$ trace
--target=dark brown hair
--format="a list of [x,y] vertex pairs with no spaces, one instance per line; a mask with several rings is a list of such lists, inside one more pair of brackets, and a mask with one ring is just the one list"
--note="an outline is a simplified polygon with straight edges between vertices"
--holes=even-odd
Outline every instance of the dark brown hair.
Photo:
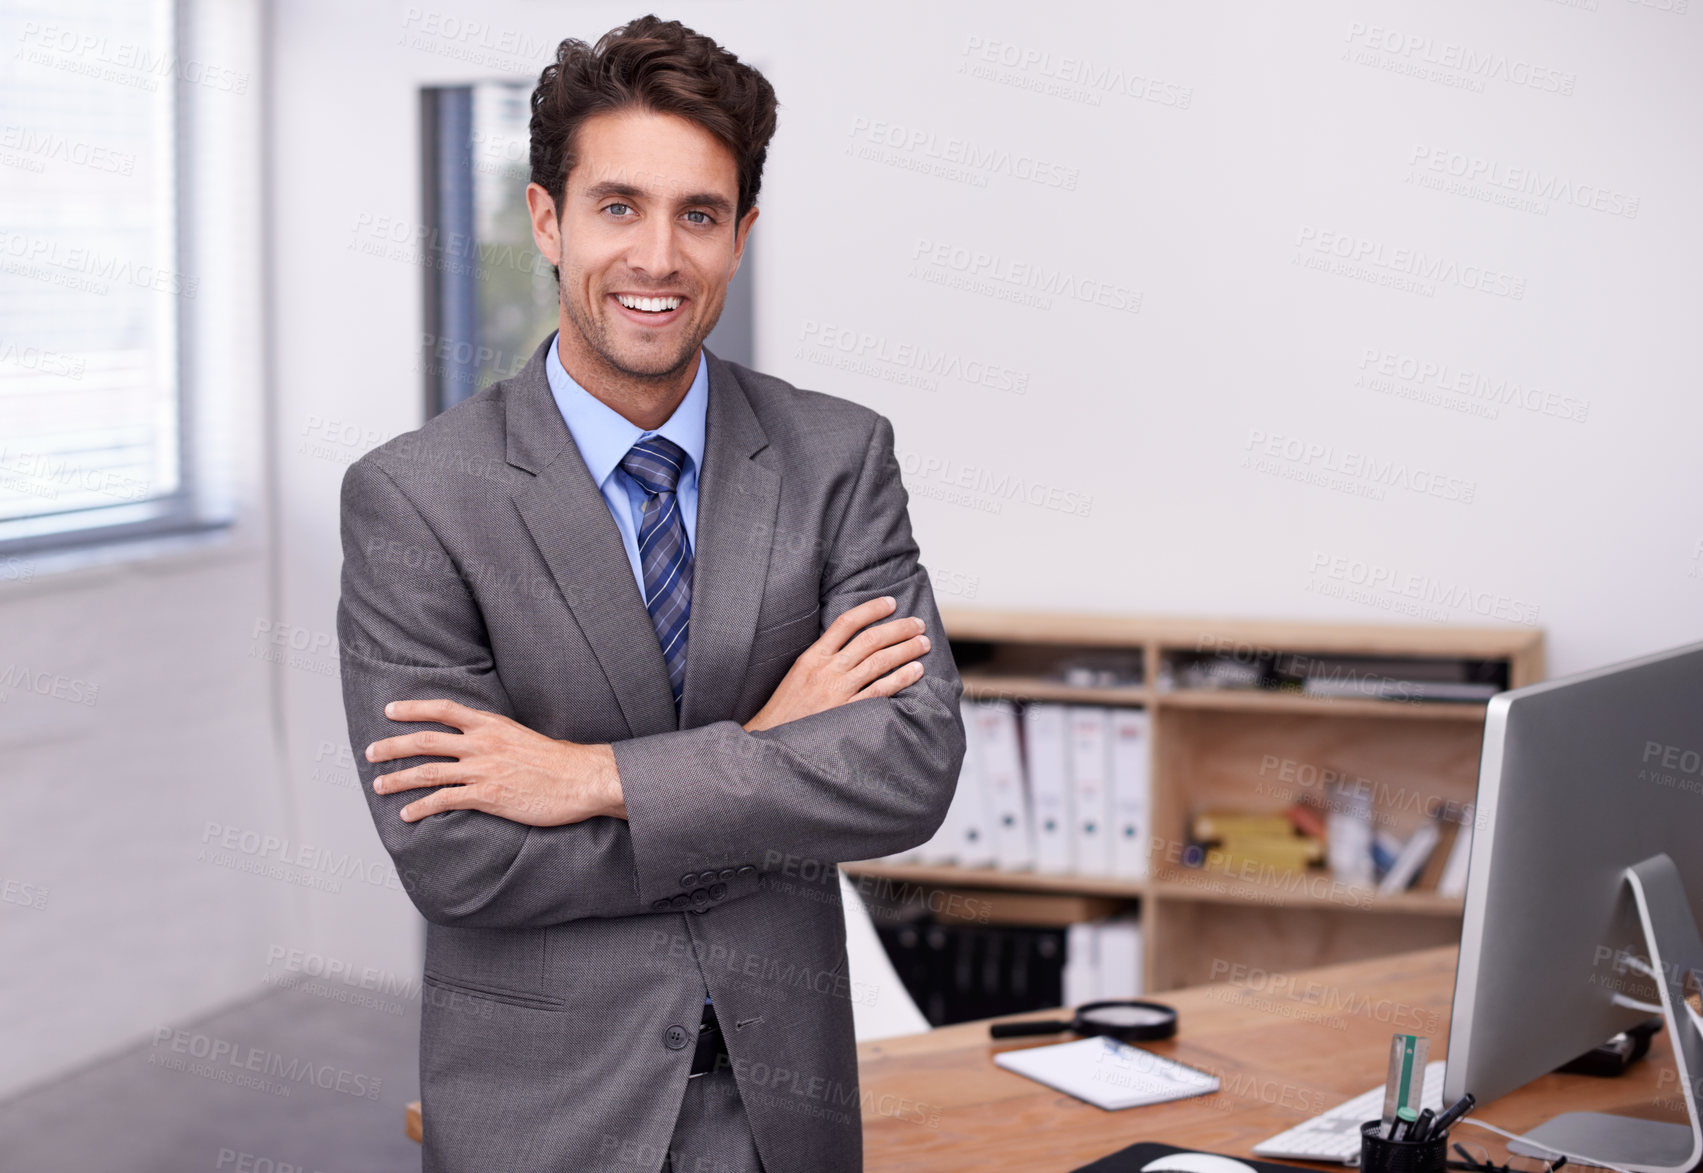
[[576,136],[579,125],[592,115],[632,107],[684,117],[702,127],[728,148],[736,160],[739,189],[735,225],[757,201],[768,144],[776,129],[777,103],[772,86],[761,74],[713,41],[676,21],[645,15],[605,33],[593,47],[575,37],[560,41],[554,62],[544,68],[530,99],[530,179],[550,193],[560,217],[568,175],[576,163]]

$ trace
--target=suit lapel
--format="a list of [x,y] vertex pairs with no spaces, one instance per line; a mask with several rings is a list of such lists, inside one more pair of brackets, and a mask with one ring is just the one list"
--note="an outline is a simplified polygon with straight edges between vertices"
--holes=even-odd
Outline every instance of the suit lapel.
[[705,349],[705,360],[709,366],[709,398],[704,467],[700,472],[687,659],[680,726],[686,729],[733,717],[742,684],[765,586],[779,500],[780,474],[751,458],[767,446],[767,438],[730,366]]
[[768,442],[729,366],[705,349],[709,380],[704,466],[700,471],[690,622],[682,710],[677,720],[662,652],[615,523],[555,404],[544,368],[550,341],[547,337],[504,391],[508,462],[535,475],[513,494],[516,506],[615,694],[631,734],[637,737],[729,718],[741,684],[763,590],[779,493],[779,475],[749,459]]

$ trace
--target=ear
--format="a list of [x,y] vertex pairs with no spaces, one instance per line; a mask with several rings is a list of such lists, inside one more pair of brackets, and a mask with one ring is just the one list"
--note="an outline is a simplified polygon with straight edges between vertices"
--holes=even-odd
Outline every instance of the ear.
[[754,205],[746,214],[736,227],[736,231],[733,269],[730,273],[730,280],[737,272],[743,257],[750,230],[761,210]]
[[552,265],[560,266],[562,250],[559,214],[556,209],[554,201],[544,187],[536,183],[529,183],[525,194],[535,243],[544,258]]

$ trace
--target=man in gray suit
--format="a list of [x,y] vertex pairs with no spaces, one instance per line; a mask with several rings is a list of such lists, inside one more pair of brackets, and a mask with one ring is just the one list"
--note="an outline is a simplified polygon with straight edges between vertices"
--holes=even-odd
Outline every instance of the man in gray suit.
[[747,242],[776,101],[762,75],[679,23],[643,17],[597,42],[564,41],[533,96],[531,214],[537,246],[559,270],[561,321],[520,372],[367,454],[345,474],[341,504],[344,559],[338,626],[346,715],[374,821],[427,925],[420,1054],[426,1170],[464,1172],[585,1169],[847,1171],[861,1168],[860,1104],[836,862],[899,852],[927,840],[944,818],[964,751],[958,678],[910,528],[889,420],[870,410],[721,360],[704,347]]

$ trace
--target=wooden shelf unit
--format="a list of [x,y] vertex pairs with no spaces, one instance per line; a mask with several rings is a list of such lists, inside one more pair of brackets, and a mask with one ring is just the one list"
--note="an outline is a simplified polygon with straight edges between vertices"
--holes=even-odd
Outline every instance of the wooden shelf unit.
[[[1238,966],[1273,974],[1458,942],[1461,900],[1422,890],[1387,896],[1341,884],[1317,868],[1300,879],[1264,882],[1181,865],[1192,816],[1206,810],[1277,812],[1310,793],[1323,798],[1332,775],[1372,792],[1377,825],[1405,838],[1441,803],[1467,803],[1475,794],[1486,704],[1326,697],[1274,691],[1159,687],[1168,658],[1218,653],[1251,659],[1261,654],[1485,660],[1503,666],[1510,689],[1543,679],[1543,633],[1535,628],[1349,625],[1237,619],[1046,613],[953,608],[941,613],[970,698],[1143,706],[1151,712],[1150,878],[1133,879],[875,861],[844,865],[849,874],[997,899],[998,892],[1117,898],[1139,904],[1144,936],[1144,989],[1154,992],[1223,979]],[[1134,657],[1143,669],[1140,682],[1104,688],[1070,685],[1047,674],[1049,665],[1069,658],[1110,653]]]

